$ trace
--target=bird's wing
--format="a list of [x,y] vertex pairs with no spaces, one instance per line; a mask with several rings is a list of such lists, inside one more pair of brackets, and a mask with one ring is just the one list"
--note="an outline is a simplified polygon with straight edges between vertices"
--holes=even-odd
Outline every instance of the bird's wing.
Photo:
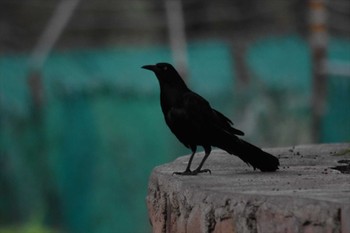
[[184,108],[188,114],[189,118],[192,119],[192,123],[196,125],[198,125],[198,127],[206,127],[210,126],[213,122],[213,111],[208,101],[204,99],[204,98],[193,92],[189,92],[183,95],[183,104]]
[[210,104],[204,98],[197,94],[193,92],[188,92],[183,96],[184,104],[184,108],[186,112],[194,125],[199,128],[207,127],[211,130],[213,129],[228,132],[226,133],[237,135],[244,135],[243,132],[232,127],[233,124],[231,120],[218,111],[211,108]]
[[167,124],[176,137],[187,147],[189,147],[203,143],[203,141],[208,141],[208,138],[211,134],[210,120],[208,120],[208,115],[210,115],[211,109],[209,103],[204,99],[198,95],[192,92],[188,91],[181,94],[181,98],[179,98],[170,105],[164,106],[163,111],[165,118]]
[[213,110],[214,112],[217,116],[218,117],[224,122],[230,125],[233,125],[233,122],[228,118],[224,115],[218,111],[214,109]]
[[216,120],[217,124],[219,124],[221,128],[230,133],[231,134],[239,135],[243,136],[244,134],[243,132],[231,126],[233,125],[233,124],[231,120],[229,119],[224,115],[218,111],[214,109],[213,110]]
[[180,131],[183,127],[184,131],[190,131],[198,133],[203,130],[210,120],[208,116],[211,116],[211,109],[209,103],[205,99],[198,95],[192,92],[187,92],[182,95],[181,100],[175,105],[169,107],[165,117],[167,123],[176,135],[175,131]]
[[232,135],[243,135],[245,134],[241,131],[232,127],[233,124],[231,120],[218,111],[211,108],[210,104],[204,98],[197,94],[192,92],[188,92],[184,97],[185,105],[187,112],[191,113],[191,117],[193,117],[199,124],[203,124],[207,127],[212,127],[217,130],[221,130],[226,132]]

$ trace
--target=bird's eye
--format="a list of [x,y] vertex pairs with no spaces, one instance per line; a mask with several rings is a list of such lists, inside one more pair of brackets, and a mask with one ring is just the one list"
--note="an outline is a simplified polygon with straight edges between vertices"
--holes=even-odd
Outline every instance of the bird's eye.
[[166,66],[164,66],[163,69],[165,71],[169,68]]

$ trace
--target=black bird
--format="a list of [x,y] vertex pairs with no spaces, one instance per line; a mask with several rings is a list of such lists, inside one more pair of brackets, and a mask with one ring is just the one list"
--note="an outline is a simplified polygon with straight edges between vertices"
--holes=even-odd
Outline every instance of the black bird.
[[[212,173],[209,169],[201,169],[204,163],[210,154],[212,146],[220,148],[231,154],[236,155],[249,165],[253,166],[254,170],[257,168],[265,172],[276,171],[279,165],[279,161],[276,157],[241,139],[236,135],[243,136],[243,132],[232,127],[233,123],[224,115],[210,106],[209,102],[199,95],[190,90],[173,66],[167,63],[158,63],[155,65],[148,65],[142,66],[142,68],[153,71],[158,79],[160,87],[160,97],[161,107],[166,123],[179,141],[192,150],[192,154],[186,169],[184,172],[174,172],[174,174],[183,175],[196,175],[199,173],[207,172]],[[205,152],[205,156],[195,170],[190,169],[193,158],[196,152],[197,146],[202,146]]]

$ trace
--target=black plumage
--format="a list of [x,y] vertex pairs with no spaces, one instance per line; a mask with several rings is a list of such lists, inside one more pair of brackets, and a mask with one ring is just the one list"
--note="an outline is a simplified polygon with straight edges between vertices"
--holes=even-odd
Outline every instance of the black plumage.
[[[210,172],[210,169],[202,169],[204,163],[211,151],[212,146],[217,147],[237,156],[255,169],[259,169],[262,171],[276,171],[279,165],[279,161],[276,157],[241,139],[236,135],[243,136],[243,132],[233,127],[232,121],[218,111],[212,108],[207,100],[190,90],[180,76],[173,66],[167,63],[158,63],[155,65],[146,65],[141,68],[150,70],[154,72],[159,82],[161,106],[165,120],[168,126],[181,143],[192,150],[192,154],[185,172],[175,172],[175,174],[184,175],[194,175],[204,172]],[[192,160],[196,152],[197,146],[202,146],[205,151],[205,155],[198,167],[194,170],[191,170],[191,166]]]

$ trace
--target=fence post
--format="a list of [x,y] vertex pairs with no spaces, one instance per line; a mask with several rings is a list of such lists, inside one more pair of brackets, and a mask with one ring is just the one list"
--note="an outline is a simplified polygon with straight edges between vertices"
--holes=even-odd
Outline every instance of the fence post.
[[325,101],[327,85],[326,75],[327,73],[326,69],[327,50],[328,37],[327,30],[327,23],[326,0],[309,0],[309,19],[310,41],[312,65],[312,101],[311,99],[312,107],[312,137],[314,142],[319,142],[321,138],[321,121],[325,111]]
[[167,19],[167,23],[170,45],[174,62],[181,76],[185,79],[187,79],[188,72],[187,46],[185,28],[185,23],[183,13],[183,9],[181,0],[165,0],[165,6]]

